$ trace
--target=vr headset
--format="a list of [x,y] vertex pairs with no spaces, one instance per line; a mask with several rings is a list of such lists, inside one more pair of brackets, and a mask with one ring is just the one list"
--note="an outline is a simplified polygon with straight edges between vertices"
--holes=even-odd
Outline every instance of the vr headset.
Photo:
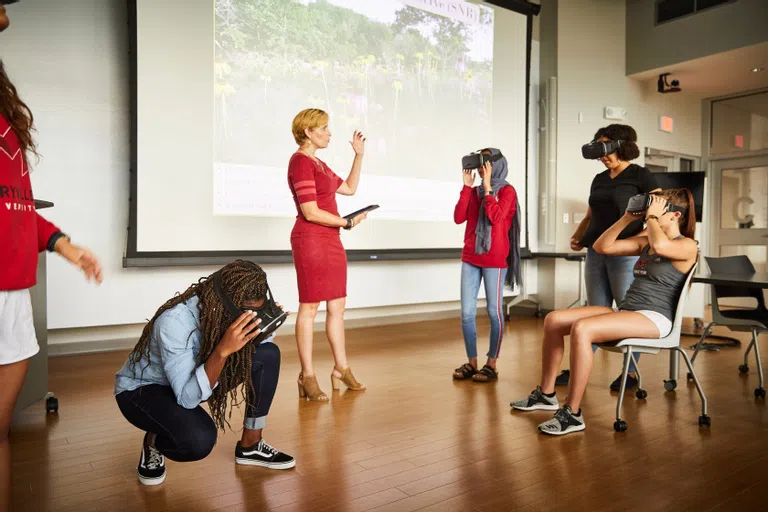
[[472,170],[480,168],[487,162],[494,162],[500,160],[503,156],[500,151],[497,155],[483,154],[482,151],[489,151],[489,148],[485,148],[462,157],[462,169]]
[[[653,194],[646,193],[636,195],[630,198],[628,202],[627,209],[628,212],[638,214],[644,212],[649,208],[652,201]],[[687,212],[687,208],[678,206],[667,202],[666,207],[666,212],[680,212],[682,216]]]
[[582,154],[584,159],[598,159],[613,153],[617,151],[622,144],[621,140],[602,142],[594,140],[589,143],[582,146]]
[[262,306],[258,307],[247,306],[237,307],[224,291],[220,272],[216,272],[213,277],[214,281],[214,289],[220,301],[231,316],[233,321],[245,312],[252,311],[256,313],[256,318],[262,319],[257,328],[261,330],[260,334],[251,341],[255,343],[260,343],[266,339],[283,324],[288,315],[283,310],[278,307],[273,298],[271,291],[267,284],[267,292]]

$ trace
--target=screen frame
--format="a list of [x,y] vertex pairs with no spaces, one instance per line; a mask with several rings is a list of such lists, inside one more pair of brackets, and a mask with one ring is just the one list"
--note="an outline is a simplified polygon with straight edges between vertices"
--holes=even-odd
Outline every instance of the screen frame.
[[[137,246],[138,220],[138,96],[137,92],[138,80],[137,0],[127,0],[129,49],[130,137],[130,163],[129,210],[126,249],[123,258],[123,268],[141,267],[203,266],[228,264],[235,259],[243,259],[265,264],[293,263],[293,258],[291,250],[263,251],[139,251]],[[525,179],[524,192],[526,200],[525,216],[522,227],[525,239],[525,249],[530,249],[528,224],[529,196],[529,150],[530,84],[533,17],[539,14],[539,6],[523,0],[486,1],[486,3],[526,16],[526,33],[525,138]],[[348,261],[361,262],[460,259],[462,247],[448,248],[359,250],[346,250]]]

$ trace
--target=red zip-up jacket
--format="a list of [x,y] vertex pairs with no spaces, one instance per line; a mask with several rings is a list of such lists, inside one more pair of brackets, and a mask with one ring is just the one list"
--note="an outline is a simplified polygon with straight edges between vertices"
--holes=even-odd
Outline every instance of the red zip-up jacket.
[[[475,188],[464,186],[461,191],[459,200],[454,210],[454,220],[456,224],[466,223],[462,261],[482,268],[507,268],[507,258],[510,249],[509,232],[516,209],[516,191],[512,185],[503,187],[493,196],[486,195],[481,199]],[[481,203],[492,225],[491,232],[491,247],[489,252],[481,255],[475,254],[475,230],[478,220]]]
[[49,248],[61,234],[60,230],[37,213],[35,209],[30,177],[24,154],[21,150],[17,136],[7,121],[0,115],[0,291],[16,290],[29,288],[35,285],[39,252]]

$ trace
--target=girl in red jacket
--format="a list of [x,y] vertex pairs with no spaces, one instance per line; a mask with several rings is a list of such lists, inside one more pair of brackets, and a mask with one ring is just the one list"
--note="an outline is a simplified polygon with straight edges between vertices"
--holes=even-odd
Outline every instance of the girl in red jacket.
[[[8,78],[0,60],[0,512],[8,511],[10,504],[10,455],[8,435],[15,404],[26,376],[29,360],[39,349],[34,328],[29,289],[36,284],[36,272],[39,252],[45,250],[56,252],[83,270],[88,278],[101,282],[101,271],[98,261],[91,253],[70,243],[69,238],[35,211],[27,158],[28,154],[37,154],[31,134],[33,127],[33,116]],[[0,33],[9,26],[9,22],[2,0],[0,0]]]
[[[497,379],[496,363],[502,343],[504,324],[502,309],[502,294],[505,283],[513,287],[519,280],[519,223],[517,195],[513,186],[506,182],[508,170],[506,159],[497,148],[488,148],[481,152],[492,157],[478,170],[482,183],[474,188],[475,175],[473,170],[463,169],[464,184],[454,214],[456,224],[466,223],[462,261],[461,284],[461,314],[462,328],[468,362],[454,370],[453,377],[458,380],[470,378],[478,382],[487,382]],[[478,371],[476,340],[476,317],[477,297],[481,281],[485,284],[488,314],[491,322],[490,344],[486,364]]]

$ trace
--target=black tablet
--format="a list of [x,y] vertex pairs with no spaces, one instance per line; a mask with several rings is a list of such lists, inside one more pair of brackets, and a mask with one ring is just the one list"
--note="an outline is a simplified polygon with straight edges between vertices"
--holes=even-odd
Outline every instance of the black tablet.
[[345,219],[350,219],[359,215],[363,213],[371,211],[376,209],[379,208],[379,205],[370,205],[366,207],[358,210],[342,217]]

